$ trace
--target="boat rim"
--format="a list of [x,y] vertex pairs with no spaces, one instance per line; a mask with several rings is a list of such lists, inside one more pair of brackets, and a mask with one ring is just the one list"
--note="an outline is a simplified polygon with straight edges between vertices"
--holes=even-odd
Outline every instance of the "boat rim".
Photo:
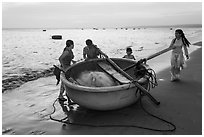
[[91,87],[79,85],[71,82],[66,79],[65,74],[62,73],[60,76],[61,79],[64,84],[71,88],[82,91],[87,92],[112,92],[122,90],[128,90],[136,87],[134,83],[133,82],[121,85],[106,87]]
[[[128,83],[123,83],[125,84],[120,85],[105,87],[91,87],[80,85],[73,83],[66,79],[66,77],[64,73],[61,73],[60,78],[63,82],[64,84],[73,89],[78,90],[84,91],[87,92],[111,92],[123,90],[127,90],[131,89],[136,88],[138,87],[132,82]],[[71,70],[71,69],[77,65],[85,63],[86,62],[83,61],[79,62],[75,64],[71,65],[67,71]],[[123,58],[110,58],[113,59],[117,59],[124,60],[135,63],[135,61]],[[104,58],[96,58],[98,59],[87,60],[90,61],[97,61],[104,60]]]

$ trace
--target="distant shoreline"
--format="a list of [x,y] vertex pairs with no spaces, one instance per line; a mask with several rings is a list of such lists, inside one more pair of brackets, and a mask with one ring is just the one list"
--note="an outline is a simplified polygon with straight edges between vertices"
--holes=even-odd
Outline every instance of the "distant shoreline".
[[143,26],[124,26],[108,27],[94,27],[96,26],[90,27],[81,27],[65,28],[67,27],[61,28],[50,28],[44,27],[46,28],[2,28],[2,30],[12,30],[27,29],[43,29],[41,30],[46,29],[83,29],[81,28],[86,29],[91,29],[95,28],[102,29],[106,28],[107,29],[124,28],[124,29],[126,28],[130,28],[128,29],[133,28],[180,28],[178,27],[185,28],[201,28],[202,26],[202,24],[181,24],[177,25],[159,25]]

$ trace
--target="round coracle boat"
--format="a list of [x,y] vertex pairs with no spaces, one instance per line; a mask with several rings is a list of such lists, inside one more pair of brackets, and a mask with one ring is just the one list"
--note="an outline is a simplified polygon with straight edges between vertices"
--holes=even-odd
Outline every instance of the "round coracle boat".
[[[140,85],[145,89],[149,88],[148,87],[148,80],[147,76],[141,73],[137,73],[136,67],[127,68],[130,66],[135,65],[136,61],[122,58],[113,58],[109,59],[103,58],[98,58],[100,59],[95,59],[81,62],[74,64],[65,72],[67,73],[61,73],[60,78],[63,83],[64,83],[67,94],[72,101],[76,103],[80,106],[90,109],[99,110],[112,110],[122,108],[130,105],[138,101],[140,97],[140,88],[134,83],[136,82]],[[118,67],[125,72],[129,76],[127,77],[116,68]],[[110,60],[118,66],[116,67],[108,61]]]

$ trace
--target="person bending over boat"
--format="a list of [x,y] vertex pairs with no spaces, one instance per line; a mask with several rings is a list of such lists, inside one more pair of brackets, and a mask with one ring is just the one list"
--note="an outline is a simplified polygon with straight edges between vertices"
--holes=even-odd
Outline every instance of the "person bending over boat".
[[126,47],[126,54],[123,58],[131,59],[136,60],[134,56],[133,54],[132,56],[132,50],[129,46],[127,49]]
[[86,41],[86,45],[88,46],[84,47],[83,52],[83,58],[86,60],[98,58],[99,55],[102,55],[106,57],[107,59],[108,57],[108,56],[100,50],[97,46],[98,45],[94,45],[92,41],[93,40],[87,39]]
[[[59,58],[59,61],[64,72],[66,72],[69,67],[71,64],[71,62],[75,63],[76,61],[73,60],[74,56],[73,52],[72,51],[73,47],[74,49],[74,42],[71,40],[67,40],[66,42],[66,46],[63,51],[63,52]],[[63,86],[65,86],[63,82],[61,82],[59,97],[58,96],[59,100],[63,101],[67,101],[66,100],[63,96],[64,90],[65,92],[65,87]],[[68,101],[70,104],[71,102],[69,101],[71,101],[67,95]]]
[[182,47],[184,50],[184,52],[187,59],[189,59],[189,56],[187,47],[189,47],[190,42],[187,40],[182,30],[181,29],[177,29],[175,32],[175,37],[172,41],[170,45],[170,48],[172,48],[171,63],[171,81],[179,80],[180,79],[180,75],[181,69],[183,69],[185,65],[185,60],[183,54],[183,52]]

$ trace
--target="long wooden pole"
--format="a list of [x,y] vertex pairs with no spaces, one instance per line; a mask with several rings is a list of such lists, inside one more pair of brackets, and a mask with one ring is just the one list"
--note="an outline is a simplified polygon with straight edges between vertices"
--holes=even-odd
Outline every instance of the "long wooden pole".
[[132,77],[125,72],[114,62],[109,58],[107,58],[107,60],[114,68],[120,72],[126,77],[130,80],[133,81],[134,81],[134,82],[135,86],[136,86],[146,95],[157,105],[158,105],[161,103],[157,101],[147,90],[138,83],[137,82],[136,80],[135,82],[134,79]]
[[[173,48],[168,47],[168,48],[162,50],[154,54],[153,54],[146,58],[146,60],[149,60],[158,56],[171,50]],[[129,66],[123,69],[123,71],[126,71],[136,66],[137,63],[134,64]]]
[[173,48],[168,48],[170,47],[167,48],[156,53],[151,55],[150,56],[145,59],[148,60],[149,60],[158,56],[171,50]]

